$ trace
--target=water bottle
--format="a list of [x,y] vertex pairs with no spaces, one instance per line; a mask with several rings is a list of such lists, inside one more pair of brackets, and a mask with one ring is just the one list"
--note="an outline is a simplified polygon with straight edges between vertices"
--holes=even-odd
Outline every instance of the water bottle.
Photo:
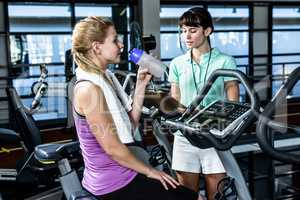
[[148,70],[149,72],[157,78],[161,78],[163,76],[165,69],[165,65],[159,60],[148,54],[142,50],[135,48],[129,52],[129,60],[143,68],[149,69]]

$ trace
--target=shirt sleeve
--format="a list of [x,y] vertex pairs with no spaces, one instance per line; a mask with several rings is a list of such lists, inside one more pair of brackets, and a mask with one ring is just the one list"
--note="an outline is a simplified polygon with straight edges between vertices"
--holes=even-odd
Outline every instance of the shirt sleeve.
[[[225,61],[224,65],[224,69],[229,69],[236,70],[237,68],[235,59],[233,57],[229,56],[227,60]],[[237,80],[237,78],[233,77],[224,77],[224,82],[229,81]]]
[[177,67],[173,59],[170,64],[168,79],[169,82],[172,83],[177,83],[178,85],[179,81],[179,77]]

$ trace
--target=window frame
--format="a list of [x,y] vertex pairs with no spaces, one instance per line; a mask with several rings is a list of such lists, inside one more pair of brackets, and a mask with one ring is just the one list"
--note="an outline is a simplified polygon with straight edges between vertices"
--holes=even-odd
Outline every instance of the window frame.
[[[117,6],[118,7],[125,7],[130,8],[126,11],[127,13],[129,9],[129,21],[132,21],[133,13],[133,7],[134,3],[129,0],[127,0],[120,2],[116,0],[89,1],[79,0],[75,2],[68,0],[52,1],[46,0],[36,1],[32,0],[27,2],[19,1],[7,1],[3,2],[4,4],[5,12],[4,14],[6,19],[5,30],[6,31],[0,32],[0,34],[6,34],[6,42],[7,58],[8,79],[9,81],[8,86],[13,86],[13,80],[19,76],[24,70],[28,72],[30,66],[37,66],[43,63],[27,64],[15,64],[11,63],[11,53],[9,43],[11,35],[26,35],[30,34],[34,35],[38,34],[39,35],[71,35],[74,27],[76,23],[77,16],[75,12],[75,6],[82,4],[93,4],[106,5],[113,8]],[[51,5],[56,6],[56,3],[60,3],[63,5],[67,5],[70,9],[69,13],[70,15],[66,17],[70,23],[70,31],[55,31],[51,32],[41,31],[23,31],[19,32],[15,31],[10,31],[10,23],[11,23],[9,15],[8,8],[11,5],[18,5],[18,4],[26,6],[31,4],[44,5]],[[37,124],[40,128],[63,127],[67,126],[68,117],[69,113],[66,113],[66,117],[62,118],[54,118],[39,120],[37,120]],[[60,74],[48,75],[48,79],[49,78],[60,76],[67,78],[65,80],[71,80],[73,74],[68,73],[65,67],[65,74]],[[46,64],[46,66],[51,65],[64,65],[64,62],[51,62]],[[127,38],[129,33],[127,29],[126,31],[118,31],[119,34],[127,35]],[[66,99],[65,109],[69,112],[68,105],[68,98],[66,95],[65,99]],[[32,96],[28,95],[20,95],[21,98],[33,98]],[[13,109],[9,108],[10,119],[13,119],[12,110]],[[25,78],[36,78],[36,75],[30,75]],[[3,99],[7,100],[7,96]],[[125,44],[128,41],[124,40]],[[114,15],[112,12],[112,18]],[[127,18],[127,15],[124,16]]]

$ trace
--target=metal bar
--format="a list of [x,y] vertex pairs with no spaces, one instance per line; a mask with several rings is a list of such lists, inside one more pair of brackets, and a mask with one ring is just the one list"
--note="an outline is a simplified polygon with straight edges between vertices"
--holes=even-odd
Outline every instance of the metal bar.
[[[248,24],[249,28],[248,45],[249,43],[248,50],[248,68],[246,65],[246,74],[250,77],[254,77],[254,9],[253,5],[251,5],[247,8],[249,8],[249,17]],[[246,102],[249,102],[250,100],[248,95],[246,95]],[[250,84],[252,84],[251,86],[253,87],[253,83]]]
[[[31,3],[35,3],[36,2],[37,4],[44,3],[59,3],[57,2],[64,3],[68,3],[72,2],[81,3],[91,3],[108,4],[112,4],[116,3],[120,5],[121,4],[127,4],[131,1],[129,0],[121,0],[123,1],[117,0],[101,0],[99,3],[99,0],[67,0],[58,0],[60,1],[54,0],[30,0]],[[19,3],[24,3],[24,0],[5,0],[8,2]]]
[[70,1],[70,5],[68,6],[70,6],[70,10],[71,20],[70,20],[72,31],[76,23],[75,7],[75,5],[74,0],[72,1]]
[[[251,5],[256,4],[263,5],[267,5],[271,4],[276,5],[300,5],[300,2],[296,1],[286,1],[282,0],[278,1],[274,0],[266,0],[262,1],[256,0],[247,0],[243,1],[239,0],[231,0],[230,2],[230,6],[239,5]],[[187,0],[183,1],[169,0],[161,0],[161,4],[170,5],[183,5],[190,4],[194,5],[200,1],[196,0]],[[225,5],[228,4],[228,1],[220,0],[213,1],[209,0],[202,0],[201,3],[202,4],[212,5],[225,4]]]
[[[268,52],[267,63],[272,63],[272,65],[267,65],[267,75],[272,75],[273,67],[273,34],[272,30],[273,26],[273,7],[274,6],[270,5],[268,7]],[[270,84],[270,88],[268,90],[267,98],[269,101],[272,97],[272,92],[273,84],[271,80]]]
[[[25,32],[10,32],[10,35],[68,35],[72,34],[72,31],[52,31],[48,32],[40,31],[42,32],[34,31],[25,31],[27,32],[23,31]],[[125,30],[123,31],[118,31],[118,33],[127,34],[129,34],[129,32]]]

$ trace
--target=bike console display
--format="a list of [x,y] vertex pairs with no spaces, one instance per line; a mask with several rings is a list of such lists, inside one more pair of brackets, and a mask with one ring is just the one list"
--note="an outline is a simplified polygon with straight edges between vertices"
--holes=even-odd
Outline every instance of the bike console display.
[[251,111],[251,107],[247,104],[242,103],[225,101],[217,100],[199,111],[189,119],[187,121],[186,125],[190,125],[192,127],[202,131],[207,131],[219,138],[223,138],[227,136],[235,127],[242,123],[247,118]]

